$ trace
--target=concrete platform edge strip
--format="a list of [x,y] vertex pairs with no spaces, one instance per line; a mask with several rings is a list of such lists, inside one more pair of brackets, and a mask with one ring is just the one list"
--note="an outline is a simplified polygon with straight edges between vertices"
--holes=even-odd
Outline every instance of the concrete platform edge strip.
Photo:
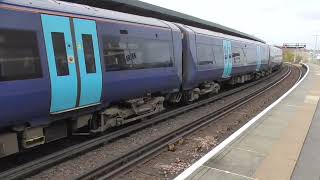
[[255,123],[258,120],[269,111],[274,107],[286,97],[295,89],[296,89],[307,76],[309,73],[309,68],[308,64],[300,63],[307,68],[307,71],[305,75],[289,90],[273,103],[249,121],[242,127],[222,142],[208,153],[197,161],[192,165],[175,178],[174,180],[183,180],[185,179],[206,162],[232,142],[239,136]]

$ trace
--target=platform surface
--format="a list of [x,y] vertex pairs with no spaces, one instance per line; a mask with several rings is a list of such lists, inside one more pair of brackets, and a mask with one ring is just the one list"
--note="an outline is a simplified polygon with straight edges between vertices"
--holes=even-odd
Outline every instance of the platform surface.
[[224,180],[240,180],[255,179],[278,180],[293,179],[298,180],[303,179],[318,180],[320,175],[320,158],[319,154],[320,150],[320,105],[317,107],[320,94],[320,66],[311,64],[308,64],[310,68],[310,72],[303,82],[277,105],[264,115],[254,124],[231,143],[202,165],[187,178],[189,180],[211,180],[215,179]]

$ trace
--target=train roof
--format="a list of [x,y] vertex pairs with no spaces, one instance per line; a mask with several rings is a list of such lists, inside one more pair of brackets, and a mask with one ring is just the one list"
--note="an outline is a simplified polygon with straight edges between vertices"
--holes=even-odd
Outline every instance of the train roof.
[[109,19],[122,21],[136,23],[149,25],[168,28],[170,27],[165,23],[160,20],[153,18],[129,14],[115,11],[103,9],[79,4],[67,2],[52,0],[2,0],[1,3],[2,3],[24,7],[36,8],[37,9],[54,11],[74,14]]
[[232,40],[244,42],[249,43],[262,43],[260,42],[254,41],[252,40],[239,37],[234,36],[221,33],[199,28],[185,25],[181,25],[184,26],[192,30],[193,31],[197,34],[212,36],[217,37],[224,38]]
[[222,25],[191,16],[183,13],[178,12],[147,3],[136,0],[77,0],[62,0],[65,1],[79,3],[93,6],[108,9],[129,13],[143,16],[147,16],[164,20],[183,24],[204,29],[207,29],[213,31],[231,35],[264,43],[266,42],[256,37],[239,31]]

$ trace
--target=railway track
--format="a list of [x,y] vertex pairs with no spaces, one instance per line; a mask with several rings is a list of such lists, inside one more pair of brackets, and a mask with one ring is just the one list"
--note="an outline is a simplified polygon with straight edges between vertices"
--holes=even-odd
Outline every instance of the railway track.
[[[66,160],[100,145],[102,145],[109,142],[152,125],[163,121],[170,117],[173,117],[185,112],[231,95],[265,81],[267,79],[280,73],[279,71],[269,76],[234,89],[220,94],[207,99],[202,100],[195,103],[172,110],[137,124],[135,124],[127,128],[116,131],[70,147],[52,154],[1,173],[0,174],[0,179],[19,179],[33,174],[60,162]],[[99,177],[104,174],[103,178],[105,179],[110,177],[153,154],[157,152],[168,144],[173,143],[182,137],[194,131],[215,119],[220,117],[245,103],[259,94],[253,95],[253,92],[252,97],[244,97],[231,104],[227,105],[215,112],[207,115],[195,122],[187,125],[172,133],[162,137],[144,147],[135,150],[122,157],[111,162],[109,162],[100,167],[78,177],[78,179],[90,179]],[[291,68],[287,68],[286,73],[279,78],[277,82],[273,82],[266,85],[267,88],[261,88],[260,94],[279,83],[289,75],[291,71]],[[106,175],[105,172],[109,172]],[[238,103],[238,105],[234,104]]]
[[[292,66],[279,78],[275,81],[270,83],[254,92],[246,96],[240,98],[229,104],[227,104],[216,111],[212,113],[206,115],[195,121],[165,135],[137,149],[135,149],[123,156],[112,161],[106,163],[86,173],[75,178],[79,180],[94,179],[110,179],[120,173],[126,172],[131,167],[156,154],[163,149],[168,145],[176,142],[182,138],[214,121],[215,121],[224,116],[230,112],[243,105],[265,92],[274,87],[286,79],[290,75],[292,71]],[[302,72],[299,67],[300,75],[299,80],[302,76]]]

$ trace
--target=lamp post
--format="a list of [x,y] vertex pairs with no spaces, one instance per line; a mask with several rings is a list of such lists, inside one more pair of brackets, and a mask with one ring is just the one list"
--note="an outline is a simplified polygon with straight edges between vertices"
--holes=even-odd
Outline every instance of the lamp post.
[[295,47],[294,60],[293,62],[296,63],[297,49],[299,45],[299,43],[296,43]]
[[318,36],[320,35],[314,35],[315,37],[315,45],[313,53],[313,59],[312,57],[313,61],[315,61],[316,57],[316,52],[317,44]]

